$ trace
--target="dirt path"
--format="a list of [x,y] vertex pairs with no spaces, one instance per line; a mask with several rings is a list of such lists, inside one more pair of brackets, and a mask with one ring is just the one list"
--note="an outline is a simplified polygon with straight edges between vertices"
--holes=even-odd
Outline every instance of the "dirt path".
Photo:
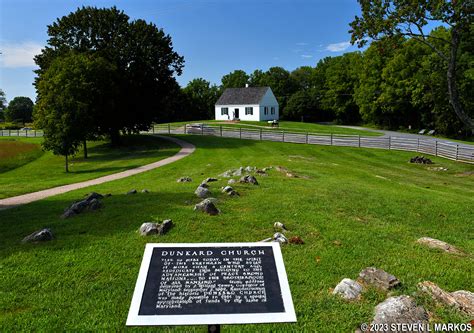
[[189,155],[195,151],[195,146],[185,141],[176,138],[164,136],[157,136],[163,139],[169,140],[177,144],[182,147],[178,153],[172,156],[159,161],[132,169],[94,179],[77,183],[65,185],[48,189],[30,193],[4,199],[0,199],[0,210],[6,209],[21,205],[71,191],[116,180],[124,178],[141,173],[152,170],[179,160]]

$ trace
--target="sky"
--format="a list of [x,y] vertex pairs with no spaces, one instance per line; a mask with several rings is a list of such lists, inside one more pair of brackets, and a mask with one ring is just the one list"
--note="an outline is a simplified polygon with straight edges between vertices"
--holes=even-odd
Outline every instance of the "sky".
[[171,36],[174,49],[185,58],[184,72],[177,79],[181,86],[185,86],[191,79],[200,77],[219,85],[222,76],[239,68],[250,74],[256,69],[266,70],[277,65],[289,70],[302,66],[315,66],[320,59],[329,56],[335,56],[358,49],[350,44],[349,23],[361,12],[356,0],[127,0],[105,1],[45,0],[0,0],[0,86],[8,101],[17,96],[27,96],[35,100],[36,94],[33,86],[35,65],[33,59],[47,43],[47,26],[58,18],[66,15],[82,6],[108,7],[115,6],[134,19],[140,18],[155,24]]

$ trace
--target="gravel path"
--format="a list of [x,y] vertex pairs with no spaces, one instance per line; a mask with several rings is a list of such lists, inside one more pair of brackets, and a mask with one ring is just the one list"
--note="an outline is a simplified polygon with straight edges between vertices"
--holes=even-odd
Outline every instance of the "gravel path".
[[82,182],[61,186],[39,191],[17,196],[4,199],[0,199],[0,210],[2,210],[25,204],[42,199],[75,190],[116,180],[124,178],[141,173],[172,163],[189,155],[195,151],[195,146],[192,144],[176,138],[164,136],[156,136],[171,141],[182,147],[178,153],[172,156],[156,162],[121,172]]

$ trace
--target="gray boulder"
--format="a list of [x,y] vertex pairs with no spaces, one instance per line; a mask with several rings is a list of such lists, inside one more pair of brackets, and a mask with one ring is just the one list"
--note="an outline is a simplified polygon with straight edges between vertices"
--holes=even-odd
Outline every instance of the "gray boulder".
[[88,209],[91,210],[97,210],[101,208],[102,206],[101,202],[97,199],[91,199],[93,200],[89,201]]
[[142,236],[145,236],[154,234],[158,234],[158,224],[156,223],[148,222],[144,222],[140,227],[139,231]]
[[400,281],[394,276],[388,273],[383,270],[372,267],[368,267],[361,271],[359,275],[359,279],[363,282],[367,284],[383,290],[389,290],[394,288],[400,285]]
[[[403,295],[401,296],[391,297],[376,306],[374,318],[371,326],[383,328],[385,326],[389,328],[388,332],[401,332],[404,330],[400,326],[404,324],[410,324],[423,325],[424,328],[428,323],[428,314],[422,306],[418,306],[413,298],[409,296]],[[375,331],[378,332],[387,332],[387,330],[383,331]]]
[[69,207],[66,208],[60,218],[66,219],[79,214],[86,210],[96,210],[101,208],[102,206],[100,199],[104,196],[94,192],[90,194],[83,200],[72,203]]
[[242,167],[240,167],[240,168],[234,171],[232,175],[235,176],[242,176],[243,172],[244,172],[244,168]]
[[210,178],[205,179],[204,182],[206,183],[211,182],[215,182],[219,180],[216,178],[208,177]]
[[439,249],[448,253],[459,255],[464,255],[464,252],[460,250],[454,246],[450,244],[440,240],[428,237],[423,237],[419,239],[418,238],[417,243],[424,245],[430,248]]
[[220,212],[215,205],[212,200],[206,199],[195,205],[194,210],[197,211],[201,211],[206,213],[210,215],[218,215]]
[[199,187],[209,188],[209,185],[208,184],[203,182],[203,183],[200,184]]
[[256,167],[247,166],[244,170],[247,172],[251,172],[255,171]]
[[199,186],[195,191],[194,193],[200,198],[206,198],[211,196],[211,192],[206,188],[201,186]]
[[127,195],[136,194],[137,192],[137,190],[135,189],[133,189],[131,190],[126,193]]
[[286,244],[288,243],[288,239],[281,233],[278,232],[273,235],[273,240],[274,242],[278,242],[282,244]]
[[287,231],[287,229],[285,225],[283,223],[279,222],[275,222],[274,225],[274,229],[282,231]]
[[234,170],[228,170],[226,171],[220,175],[221,177],[228,178],[232,177]]
[[429,281],[425,281],[418,284],[418,289],[429,296],[438,303],[452,307],[461,312],[470,316],[470,317],[474,317],[474,293],[469,291],[461,290],[449,293],[442,289],[434,283]]
[[95,192],[90,192],[92,193],[88,194],[84,200],[89,201],[94,200],[92,199],[96,199],[99,200],[104,198],[104,196],[100,194]]
[[161,235],[165,234],[166,233],[172,228],[173,224],[172,220],[170,219],[166,219],[168,220],[164,220],[158,227],[158,234]]
[[142,189],[141,193],[148,193],[151,192],[147,189]]
[[54,236],[50,229],[46,228],[34,232],[24,238],[23,237],[22,243],[35,243],[40,242],[53,240]]
[[363,289],[362,285],[355,281],[347,278],[344,278],[335,288],[332,294],[339,295],[345,299],[350,300],[358,299]]
[[250,183],[254,185],[258,185],[258,181],[257,180],[254,176],[250,175],[246,175],[246,176],[241,177],[239,181],[241,182],[239,183]]
[[230,179],[228,182],[229,185],[237,183],[238,182],[234,179]]
[[234,190],[233,189],[231,186],[226,186],[222,188],[222,192],[224,193],[228,193]]

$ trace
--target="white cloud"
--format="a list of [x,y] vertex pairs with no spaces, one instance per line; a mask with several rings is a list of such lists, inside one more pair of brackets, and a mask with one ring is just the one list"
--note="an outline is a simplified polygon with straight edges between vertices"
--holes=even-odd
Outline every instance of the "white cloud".
[[40,53],[43,46],[41,44],[34,42],[23,42],[21,43],[3,43],[0,47],[0,63],[1,67],[13,68],[24,67],[35,67],[34,56]]
[[302,54],[301,57],[304,58],[311,58],[314,56],[306,54]]
[[330,44],[326,46],[325,50],[332,52],[340,52],[345,50],[349,48],[351,44],[350,42],[339,42],[341,43],[336,43]]

